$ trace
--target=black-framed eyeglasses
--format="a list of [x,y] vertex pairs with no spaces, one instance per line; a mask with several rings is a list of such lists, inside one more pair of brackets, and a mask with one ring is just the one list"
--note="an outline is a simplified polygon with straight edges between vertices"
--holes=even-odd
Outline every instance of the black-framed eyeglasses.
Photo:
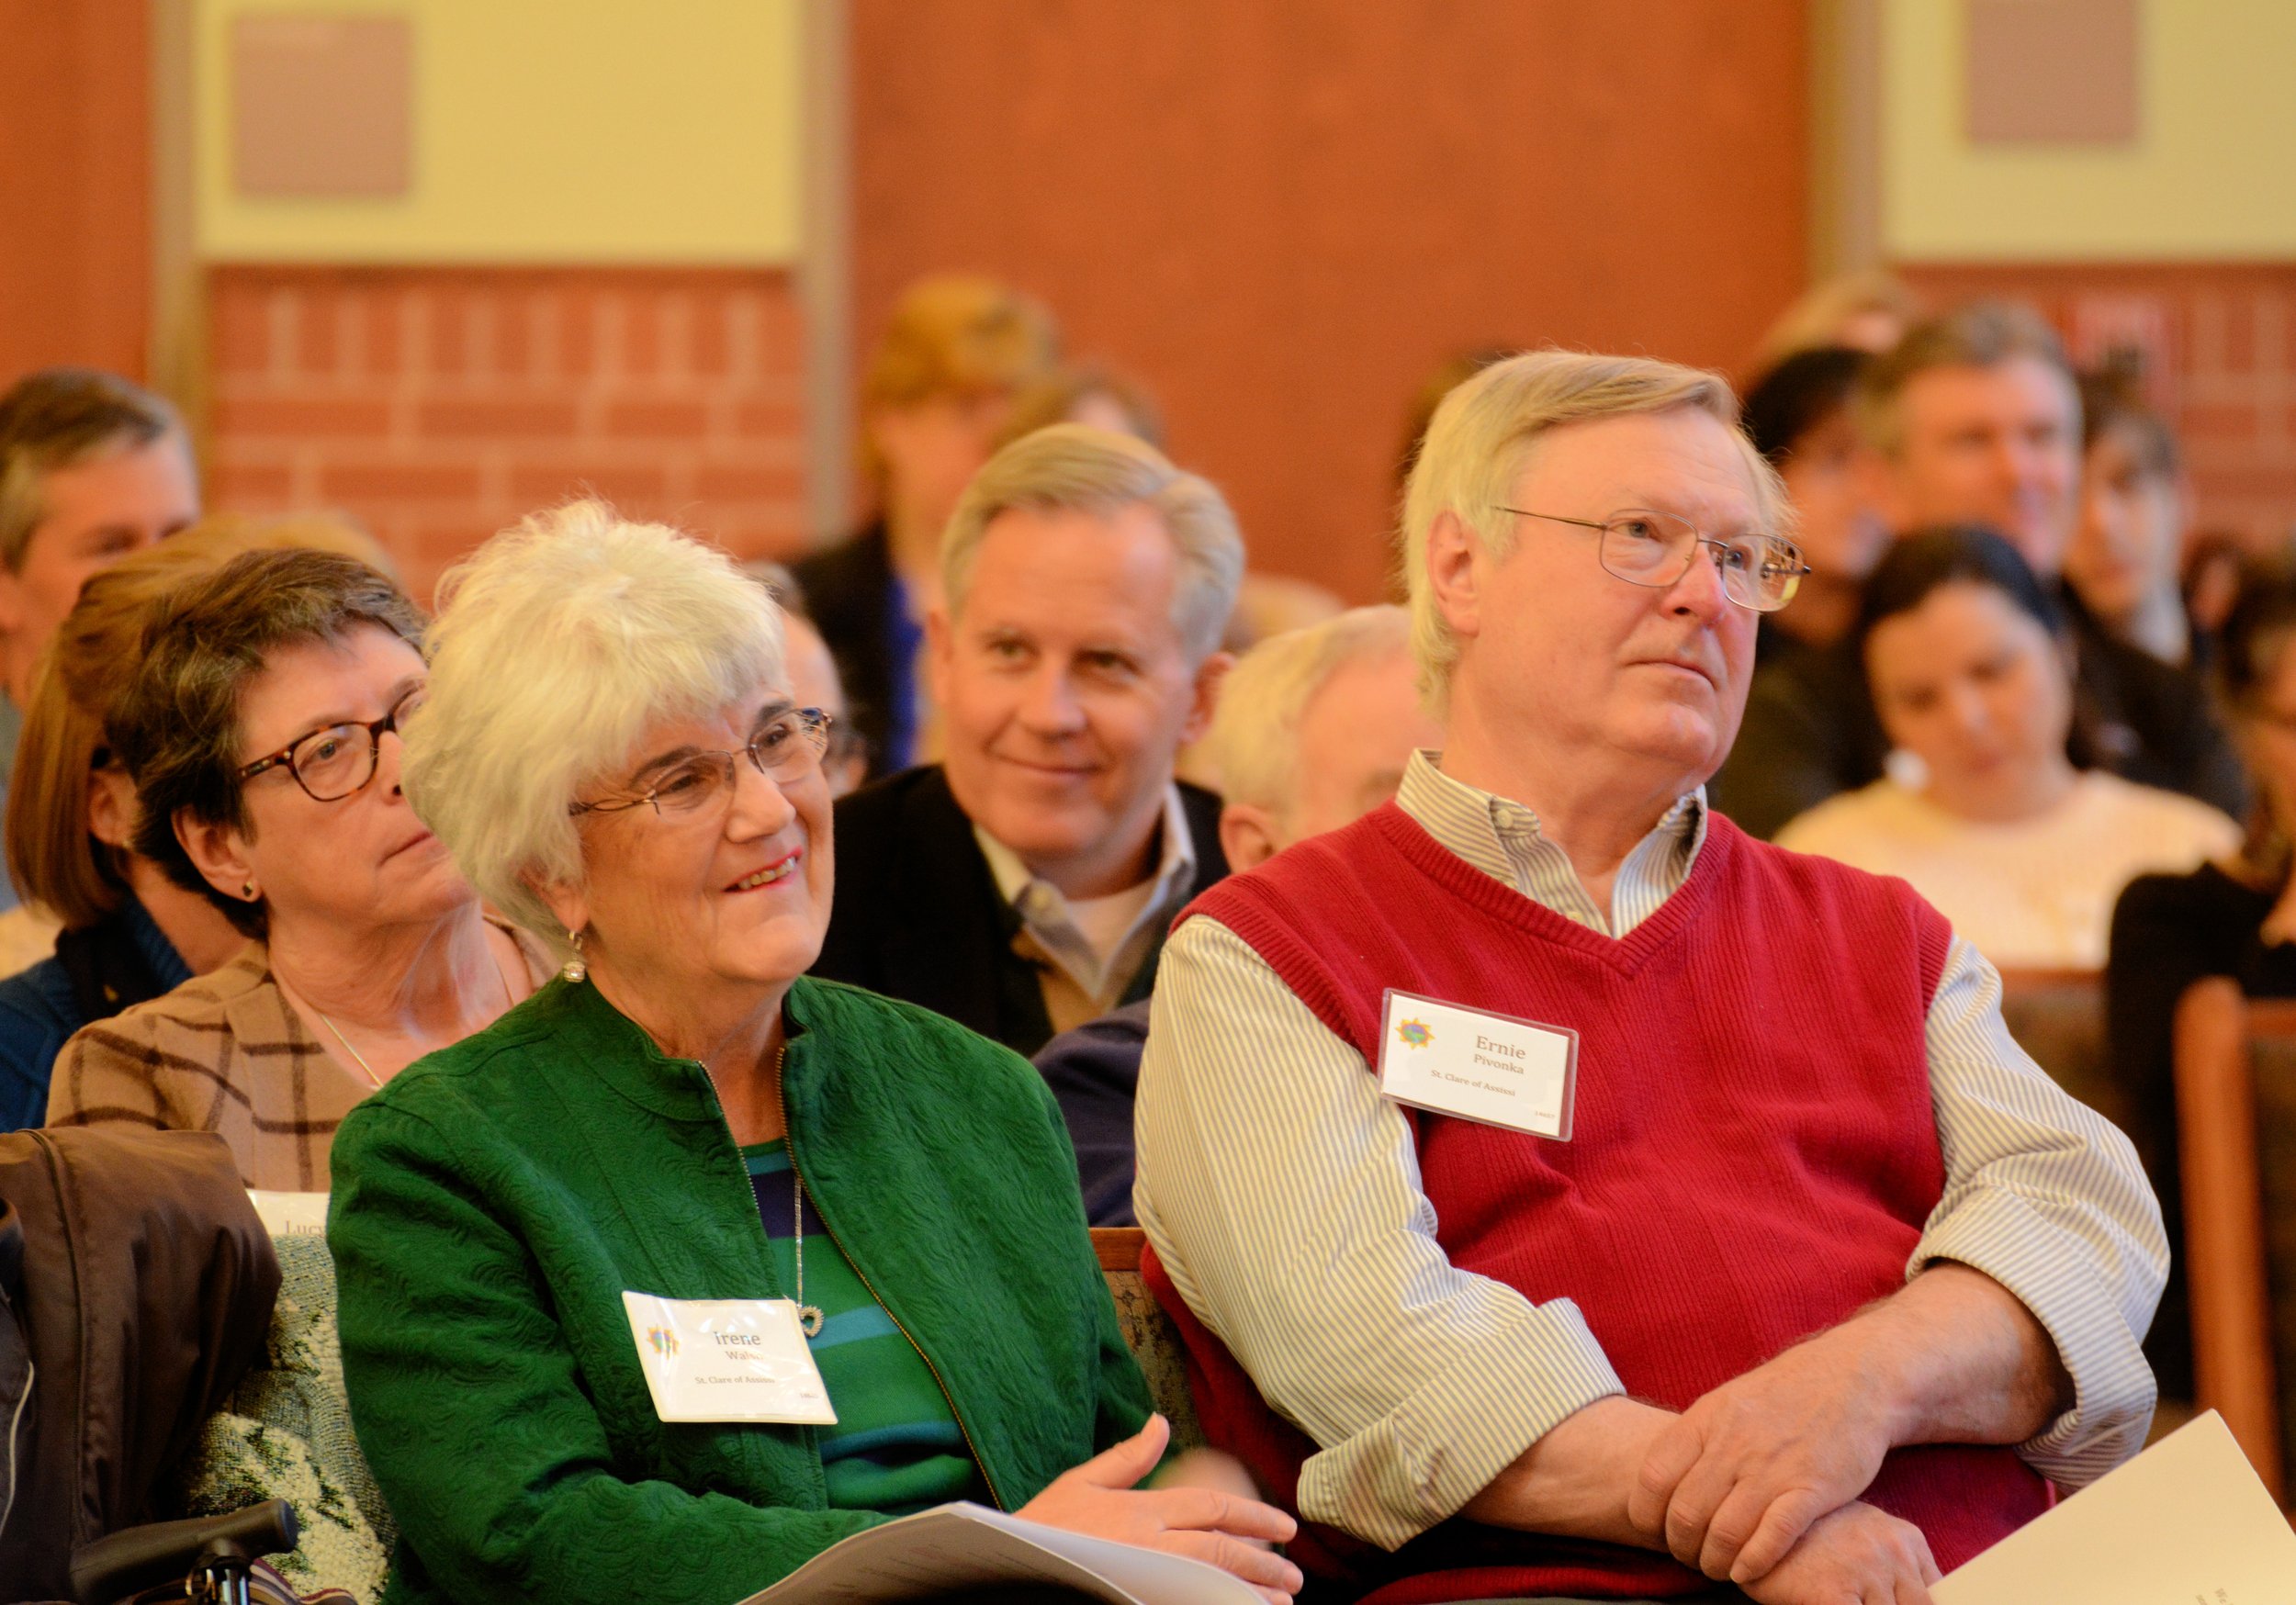
[[654,778],[645,790],[625,796],[570,803],[569,814],[622,812],[649,803],[662,818],[696,815],[730,799],[737,782],[736,759],[746,755],[756,770],[779,785],[795,784],[816,772],[828,744],[833,717],[817,708],[785,709],[763,720],[748,743],[737,750],[705,750],[682,757]]
[[427,699],[427,686],[416,686],[401,695],[386,714],[376,721],[336,723],[308,733],[276,752],[240,767],[238,777],[242,782],[276,767],[286,766],[307,794],[320,802],[340,800],[364,789],[376,771],[382,735],[396,731]]
[[1687,574],[1702,547],[1710,551],[1728,599],[1751,611],[1773,612],[1786,606],[1795,593],[1800,578],[1810,571],[1796,545],[1783,537],[1759,532],[1723,540],[1705,535],[1685,518],[1643,508],[1624,510],[1601,522],[1498,506],[1495,511],[1578,526],[1599,532],[1598,560],[1606,572],[1631,584],[1662,589],[1676,584]]

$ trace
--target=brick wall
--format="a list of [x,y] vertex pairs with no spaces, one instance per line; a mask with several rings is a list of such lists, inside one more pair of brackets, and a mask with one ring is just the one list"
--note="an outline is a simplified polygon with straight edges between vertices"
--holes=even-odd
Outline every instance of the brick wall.
[[542,269],[230,266],[212,269],[208,282],[210,403],[205,443],[209,504],[220,511],[342,511],[363,522],[394,553],[417,596],[426,597],[445,565],[523,513],[591,488],[634,515],[669,518],[747,556],[787,556],[804,545],[801,325],[787,275],[772,271],[689,269]]
[[2154,401],[2177,427],[2186,447],[2201,527],[2228,529],[2257,544],[2287,539],[2296,522],[2296,264],[2149,264],[2126,266],[1919,266],[1901,269],[1914,286],[1941,306],[1982,296],[2018,296],[2037,305],[2064,332],[2077,362],[2093,365],[2117,345],[2142,352]]

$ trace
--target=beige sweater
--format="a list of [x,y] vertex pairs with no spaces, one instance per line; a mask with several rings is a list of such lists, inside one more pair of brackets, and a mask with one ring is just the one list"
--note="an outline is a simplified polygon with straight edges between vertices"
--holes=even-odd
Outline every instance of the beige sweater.
[[[46,1117],[50,1126],[118,1124],[218,1132],[231,1148],[248,1188],[321,1193],[329,1189],[329,1154],[334,1132],[349,1111],[375,1090],[371,1082],[328,1053],[287,1000],[272,974],[266,945],[258,939],[217,970],[116,1016],[86,1026],[66,1043],[56,1061]],[[536,985],[556,967],[532,937],[513,932]]]

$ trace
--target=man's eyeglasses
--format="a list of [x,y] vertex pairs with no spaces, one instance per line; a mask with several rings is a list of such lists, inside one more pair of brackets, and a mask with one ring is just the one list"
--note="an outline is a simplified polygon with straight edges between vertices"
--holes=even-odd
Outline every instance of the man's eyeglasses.
[[832,717],[817,708],[787,709],[765,720],[744,747],[731,751],[711,750],[687,755],[658,774],[644,791],[622,797],[571,803],[568,813],[615,813],[650,803],[659,816],[670,818],[696,815],[731,797],[737,782],[736,760],[745,755],[759,772],[782,786],[801,781],[816,772],[828,746]]
[[395,731],[422,706],[427,696],[427,687],[418,686],[405,692],[382,718],[369,722],[349,722],[332,724],[306,734],[277,751],[241,767],[237,775],[242,782],[274,768],[285,766],[308,795],[321,802],[343,799],[363,789],[375,774],[382,735]]
[[1720,540],[1705,536],[1693,523],[1674,514],[1632,508],[1598,522],[1499,506],[1496,511],[1599,531],[1598,559],[1605,572],[1632,584],[1659,589],[1671,588],[1687,574],[1702,547],[1709,549],[1728,599],[1752,611],[1772,612],[1784,607],[1793,598],[1801,578],[1810,571],[1798,548],[1783,537],[1757,533]]

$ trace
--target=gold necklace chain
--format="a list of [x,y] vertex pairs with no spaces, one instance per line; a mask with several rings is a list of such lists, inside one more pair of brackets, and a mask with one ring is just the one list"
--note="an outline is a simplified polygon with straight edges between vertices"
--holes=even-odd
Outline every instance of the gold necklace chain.
[[[805,1234],[804,1184],[794,1160],[793,1150],[786,1128],[782,1140],[793,1177],[793,1244],[794,1263],[795,1298],[801,1332],[809,1340],[819,1335],[826,1317],[821,1309],[805,1302],[803,1242]],[[787,1050],[787,1038],[785,1035],[774,1060],[773,1076],[778,1091]]]
[[[320,1010],[314,1003],[310,1005],[312,1011],[326,1027],[376,1088],[379,1089],[384,1084],[365,1058],[324,1011]],[[488,945],[489,956],[504,993],[507,1008],[516,1005],[514,993],[498,957],[494,953],[490,941]]]

